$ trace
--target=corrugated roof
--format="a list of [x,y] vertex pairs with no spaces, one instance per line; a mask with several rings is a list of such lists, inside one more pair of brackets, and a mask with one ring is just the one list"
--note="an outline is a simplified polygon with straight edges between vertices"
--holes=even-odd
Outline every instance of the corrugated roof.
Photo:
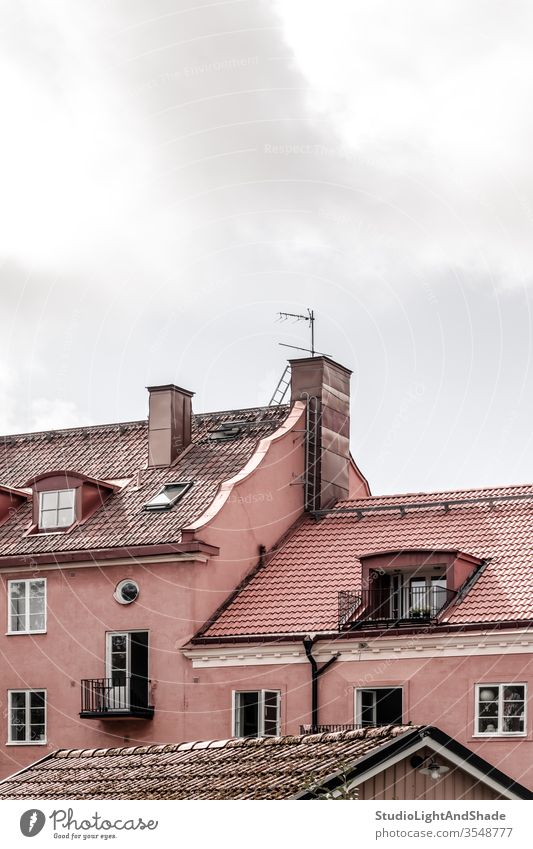
[[[0,485],[20,486],[38,474],[56,469],[66,469],[104,480],[132,479],[123,489],[108,499],[90,519],[67,534],[23,536],[31,523],[31,504],[23,504],[0,529],[0,557],[163,543],[178,543],[181,538],[181,529],[203,513],[213,499],[221,482],[235,475],[251,457],[259,439],[273,432],[287,416],[288,406],[253,408],[193,415],[192,443],[170,468],[147,469],[148,447],[148,426],[146,421],[123,423],[0,437]],[[143,511],[142,506],[164,483],[177,480],[194,481],[194,485],[173,509],[156,513]],[[237,419],[249,423],[235,438],[227,441],[212,441],[206,435],[220,424]]]
[[[469,591],[450,611],[447,617],[450,623],[498,622],[533,619],[533,485],[487,489],[374,497],[337,503],[345,512],[332,510],[317,520],[310,516],[304,518],[280,548],[254,576],[202,636],[218,638],[335,631],[338,626],[338,591],[357,590],[361,587],[361,557],[375,553],[418,549],[435,550],[459,550],[489,562]],[[380,506],[397,506],[398,510],[364,511]],[[532,496],[524,500],[497,500],[521,495]],[[443,502],[457,500],[461,503],[444,507]],[[495,498],[492,505],[478,499]]]

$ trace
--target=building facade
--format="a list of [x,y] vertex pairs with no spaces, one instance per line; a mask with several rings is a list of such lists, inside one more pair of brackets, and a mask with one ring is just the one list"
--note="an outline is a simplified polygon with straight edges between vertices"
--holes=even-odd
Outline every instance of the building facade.
[[6,437],[0,474],[0,558],[5,626],[1,633],[2,692],[5,742],[0,753],[0,776],[6,776],[57,748],[74,749],[288,734],[378,726],[433,725],[528,788],[533,789],[532,622],[533,486],[374,497],[351,457],[349,444],[350,372],[324,356],[291,361],[291,397],[288,405],[193,415],[191,393],[173,385],[150,387],[148,421]]
[[[198,677],[180,649],[286,533],[304,510],[306,445],[305,434],[308,405],[304,399],[288,405],[193,415],[192,393],[173,385],[149,387],[149,417],[144,421],[4,437],[0,471],[1,658],[3,736],[0,758],[0,776],[7,775],[58,747],[95,747],[204,737],[210,727],[209,695],[200,709],[190,707]],[[341,488],[328,484],[332,495],[367,489],[346,453]],[[308,365],[292,369],[300,394],[314,392],[314,385],[306,385]],[[347,372],[332,364],[328,371],[339,375]],[[309,379],[315,380],[314,363]]]

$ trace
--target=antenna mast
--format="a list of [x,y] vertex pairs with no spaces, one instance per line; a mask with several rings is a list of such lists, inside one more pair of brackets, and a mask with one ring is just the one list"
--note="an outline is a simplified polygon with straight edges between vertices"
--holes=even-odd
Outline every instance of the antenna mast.
[[280,322],[281,321],[285,321],[292,317],[296,322],[300,321],[304,321],[309,324],[311,341],[310,348],[305,348],[285,343],[278,343],[283,346],[310,353],[312,357],[318,354],[318,355],[329,356],[315,350],[315,318],[314,311],[308,308],[307,311],[307,315],[301,314],[296,314],[285,312],[278,312]]

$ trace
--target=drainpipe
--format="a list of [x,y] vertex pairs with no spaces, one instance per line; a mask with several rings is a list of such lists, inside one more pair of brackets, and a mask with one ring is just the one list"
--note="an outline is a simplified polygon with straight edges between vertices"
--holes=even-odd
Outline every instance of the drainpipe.
[[312,649],[316,639],[316,635],[308,635],[303,639],[303,644],[307,658],[311,665],[311,704],[312,728],[315,729],[318,727],[318,678],[336,661],[340,654],[339,651],[319,668],[315,658],[312,653]]

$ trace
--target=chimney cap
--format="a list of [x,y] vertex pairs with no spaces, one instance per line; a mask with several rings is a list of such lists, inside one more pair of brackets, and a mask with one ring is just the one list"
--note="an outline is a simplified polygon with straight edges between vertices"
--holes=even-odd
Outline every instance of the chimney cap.
[[315,363],[318,361],[323,361],[328,363],[345,372],[346,374],[350,375],[354,372],[326,355],[317,355],[312,357],[288,359],[288,361],[291,367],[301,364],[308,363]]
[[195,393],[191,391],[185,389],[174,384],[166,384],[162,385],[158,385],[148,386],[145,388],[150,392],[154,392],[174,390],[175,391],[190,397],[193,397]]

